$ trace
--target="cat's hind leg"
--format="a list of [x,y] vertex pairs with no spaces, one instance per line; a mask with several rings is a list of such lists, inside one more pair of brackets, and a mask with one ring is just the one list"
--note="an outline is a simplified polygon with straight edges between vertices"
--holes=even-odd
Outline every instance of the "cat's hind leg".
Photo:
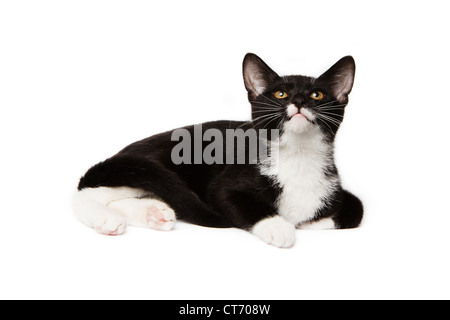
[[76,193],[73,200],[73,205],[74,211],[78,219],[86,225],[96,230],[101,233],[109,235],[118,235],[123,233],[128,225],[146,227],[159,230],[168,230],[172,229],[175,221],[175,213],[170,207],[161,201],[156,199],[148,198],[148,192],[139,189],[124,187],[98,187],[96,188],[84,188]]
[[134,226],[151,228],[157,230],[167,231],[172,229],[176,220],[175,213],[167,204],[159,200],[151,198],[127,198],[129,199],[124,199],[112,201],[107,206],[123,214],[127,219],[129,225]]
[[363,215],[363,207],[362,203],[356,196],[345,190],[342,190],[342,197],[339,201],[339,205],[336,212],[331,216],[308,222],[302,223],[296,227],[299,229],[312,229],[316,230],[337,229],[342,229],[355,228],[359,226],[361,222]]
[[117,235],[121,234],[125,231],[127,224],[127,220],[123,215],[107,206],[110,201],[126,196],[117,191],[110,188],[101,187],[97,188],[87,188],[79,191],[73,196],[72,204],[75,215],[81,222],[87,226],[92,228],[101,233],[109,235]]
[[335,229],[336,225],[334,221],[331,217],[326,217],[328,218],[324,218],[315,221],[302,223],[297,226],[298,229],[311,230],[326,230]]
[[362,220],[364,208],[362,203],[360,199],[351,193],[343,189],[343,194],[342,205],[339,211],[333,216],[333,220],[336,226],[336,229],[342,229],[355,228],[359,226]]

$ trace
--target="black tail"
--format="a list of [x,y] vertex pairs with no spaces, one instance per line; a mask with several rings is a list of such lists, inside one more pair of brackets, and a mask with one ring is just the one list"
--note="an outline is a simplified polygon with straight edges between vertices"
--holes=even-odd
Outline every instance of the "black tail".
[[211,227],[232,227],[231,223],[220,216],[206,205],[192,190],[188,188],[185,182],[173,172],[157,164],[148,162],[148,161],[125,157],[113,157],[92,167],[79,181],[78,190],[86,188],[105,187],[123,187],[138,188],[153,193],[173,208],[176,213],[177,218],[194,224]]

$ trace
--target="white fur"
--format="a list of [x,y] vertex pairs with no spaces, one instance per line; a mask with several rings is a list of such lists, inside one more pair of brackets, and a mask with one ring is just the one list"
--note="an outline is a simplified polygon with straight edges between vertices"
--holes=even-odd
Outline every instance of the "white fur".
[[175,214],[171,208],[163,202],[156,199],[148,198],[139,199],[142,197],[149,197],[148,193],[142,190],[124,187],[115,188],[101,187],[96,188],[87,188],[77,192],[74,196],[73,201],[73,207],[76,217],[83,223],[88,226],[93,228],[99,232],[110,235],[118,235],[123,233],[128,225],[147,227],[159,230],[169,230],[173,227],[175,220]]
[[293,104],[289,104],[286,109],[286,112],[289,117],[291,117],[295,114],[299,112],[298,108],[294,105]]
[[300,229],[315,230],[320,230],[335,229],[335,224],[332,218],[324,218],[317,221],[304,223],[299,226]]
[[251,77],[250,75],[250,79],[252,86],[252,90],[258,95],[262,94],[265,90],[267,86],[267,85],[266,81],[260,78],[256,77],[252,75]]
[[305,124],[306,128],[299,133],[294,124],[287,121],[285,124],[285,130],[278,143],[272,143],[270,159],[261,164],[260,169],[262,174],[266,175],[281,185],[282,191],[279,197],[277,205],[279,214],[292,224],[297,225],[308,221],[314,217],[316,213],[323,205],[323,199],[327,198],[339,184],[339,178],[330,179],[325,177],[324,172],[324,168],[328,165],[332,164],[332,146],[324,141],[323,136],[319,128],[311,123]]
[[309,110],[305,108],[301,108],[300,111],[300,113],[304,115],[309,120],[311,120],[309,121],[315,120],[316,116]]
[[143,199],[131,198],[129,199],[125,199],[113,201],[108,205],[108,207],[120,212],[126,217],[128,225],[143,227],[149,227],[158,230],[171,230],[173,227],[176,219],[174,211],[169,206],[163,202],[155,199]]
[[294,244],[295,240],[295,228],[293,224],[288,222],[282,217],[277,215],[277,216],[267,218],[260,221],[254,226],[251,232],[267,243],[273,245],[277,247],[290,247]]

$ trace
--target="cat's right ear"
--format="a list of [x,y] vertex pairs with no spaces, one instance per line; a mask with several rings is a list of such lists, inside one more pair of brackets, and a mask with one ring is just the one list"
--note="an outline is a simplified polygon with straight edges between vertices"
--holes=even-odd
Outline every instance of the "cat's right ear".
[[342,58],[323,74],[317,80],[321,80],[330,85],[333,94],[339,102],[344,102],[348,97],[353,85],[355,73],[355,62],[352,56],[347,56]]
[[275,80],[278,76],[263,60],[256,55],[252,53],[248,53],[244,58],[243,63],[243,74],[245,86],[248,92],[255,98],[264,92],[267,88],[270,83]]

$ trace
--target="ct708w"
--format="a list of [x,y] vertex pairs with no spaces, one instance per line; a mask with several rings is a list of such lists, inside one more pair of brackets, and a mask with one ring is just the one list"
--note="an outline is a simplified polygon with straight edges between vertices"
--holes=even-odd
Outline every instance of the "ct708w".
[[227,315],[241,315],[245,314],[249,315],[251,314],[255,315],[259,314],[261,315],[265,314],[269,314],[270,309],[270,305],[225,305],[223,308],[223,313]]

